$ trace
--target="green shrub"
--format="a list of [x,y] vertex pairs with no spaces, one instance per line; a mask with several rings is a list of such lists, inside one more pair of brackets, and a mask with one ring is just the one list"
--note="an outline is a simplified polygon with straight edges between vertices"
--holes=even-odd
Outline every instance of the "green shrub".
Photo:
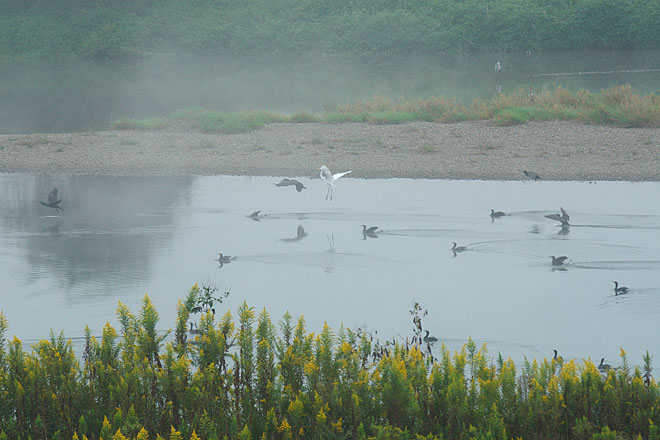
[[[295,322],[288,313],[275,326],[265,309],[257,315],[245,302],[237,308],[235,319],[229,311],[217,319],[212,309],[223,301],[214,292],[194,285],[177,308],[177,325],[199,318],[200,335],[179,335],[169,342],[157,329],[160,316],[146,295],[139,314],[134,314],[120,302],[117,313],[121,328],[118,332],[107,323],[99,340],[85,330],[86,346],[81,360],[74,355],[70,343],[60,336],[37,342],[30,353],[23,351],[20,340],[5,341],[6,319],[0,311],[0,425],[5,438],[73,438],[93,434],[89,437],[149,439],[148,433],[167,438],[212,438],[361,438],[441,439],[574,438],[583,439],[658,438],[660,390],[654,379],[645,375],[651,371],[650,356],[645,356],[643,369],[631,367],[621,351],[621,367],[604,375],[589,361],[526,360],[518,371],[511,359],[490,360],[485,345],[480,350],[471,339],[453,356],[444,345],[430,347],[384,342],[365,332],[342,328],[334,333],[326,324],[319,333],[308,332],[302,317]],[[420,336],[417,326],[409,338]]]
[[131,119],[123,117],[116,121],[112,124],[112,128],[116,130],[125,130],[129,129],[138,130],[148,130],[161,129],[167,127],[167,121],[161,118],[156,117],[152,118],[142,119]]

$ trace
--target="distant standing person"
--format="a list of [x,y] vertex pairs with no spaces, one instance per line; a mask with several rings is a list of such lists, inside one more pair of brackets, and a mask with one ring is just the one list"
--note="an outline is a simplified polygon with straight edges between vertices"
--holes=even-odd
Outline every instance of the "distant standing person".
[[501,63],[498,61],[497,60],[495,67],[495,72],[498,76],[500,74],[501,70]]

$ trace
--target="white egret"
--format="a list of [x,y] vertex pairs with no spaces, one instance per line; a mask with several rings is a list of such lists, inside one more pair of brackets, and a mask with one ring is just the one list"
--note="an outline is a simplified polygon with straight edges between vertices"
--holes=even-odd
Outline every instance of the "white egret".
[[328,190],[326,196],[326,201],[329,196],[331,201],[332,199],[333,187],[335,187],[334,182],[345,175],[353,172],[349,170],[349,171],[338,173],[332,174],[328,168],[324,164],[320,168],[320,175],[321,179],[325,181],[328,186]]

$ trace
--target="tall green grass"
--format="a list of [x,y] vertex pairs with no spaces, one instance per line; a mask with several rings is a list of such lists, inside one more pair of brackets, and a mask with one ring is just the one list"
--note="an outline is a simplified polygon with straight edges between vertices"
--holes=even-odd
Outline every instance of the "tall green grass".
[[166,119],[161,118],[157,117],[142,119],[134,119],[123,117],[113,123],[111,127],[115,130],[127,130],[131,129],[136,130],[149,130],[160,129],[165,128],[168,124]]
[[[181,119],[195,122],[201,131],[207,133],[239,133],[252,131],[271,123],[304,123],[313,122],[336,123],[359,122],[375,124],[397,124],[415,121],[450,123],[479,120],[490,120],[497,125],[510,125],[523,124],[531,121],[574,120],[582,123],[626,127],[660,127],[660,95],[656,93],[642,96],[632,89],[630,84],[611,88],[600,93],[594,93],[583,90],[572,92],[560,86],[552,90],[547,90],[536,95],[523,88],[499,95],[489,100],[477,99],[466,105],[455,98],[436,97],[418,100],[394,100],[385,96],[376,96],[368,100],[359,100],[341,105],[329,106],[317,114],[299,112],[292,115],[261,110],[249,110],[227,113],[197,108],[186,109],[173,114],[169,121]],[[117,129],[129,128],[140,129],[162,128],[168,123],[159,118],[136,120],[122,118],[112,126]]]
[[[383,342],[362,331],[341,328],[334,331],[326,325],[317,333],[307,331],[303,316],[295,320],[287,313],[275,324],[265,309],[259,313],[245,303],[221,316],[213,314],[214,292],[194,286],[177,306],[177,317],[170,341],[159,330],[159,315],[147,295],[138,315],[120,303],[117,312],[119,330],[106,323],[99,339],[85,329],[86,345],[81,359],[76,358],[71,343],[61,336],[39,341],[27,352],[19,339],[6,340],[8,321],[0,311],[0,439],[134,439],[262,439],[559,439],[660,439],[660,389],[651,374],[651,356],[645,356],[642,368],[632,366],[622,350],[619,368],[601,373],[590,360],[526,360],[518,367],[511,359],[491,358],[486,350],[469,341],[460,351],[451,354],[443,344],[432,349],[421,342],[421,307],[411,311],[417,324],[406,345],[395,341]],[[187,333],[190,320],[198,321],[199,335]]]

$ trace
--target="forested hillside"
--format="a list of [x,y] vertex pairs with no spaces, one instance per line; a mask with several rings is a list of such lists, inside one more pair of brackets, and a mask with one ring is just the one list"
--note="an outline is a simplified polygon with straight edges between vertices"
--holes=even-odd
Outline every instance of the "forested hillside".
[[241,0],[112,0],[6,0],[0,3],[0,57],[7,59],[43,58],[70,59],[138,59],[181,52],[210,55],[217,54],[261,57],[265,55],[330,54],[364,57],[415,53],[424,54],[460,53],[485,51],[514,52],[584,49],[660,48],[660,2],[656,0]]

